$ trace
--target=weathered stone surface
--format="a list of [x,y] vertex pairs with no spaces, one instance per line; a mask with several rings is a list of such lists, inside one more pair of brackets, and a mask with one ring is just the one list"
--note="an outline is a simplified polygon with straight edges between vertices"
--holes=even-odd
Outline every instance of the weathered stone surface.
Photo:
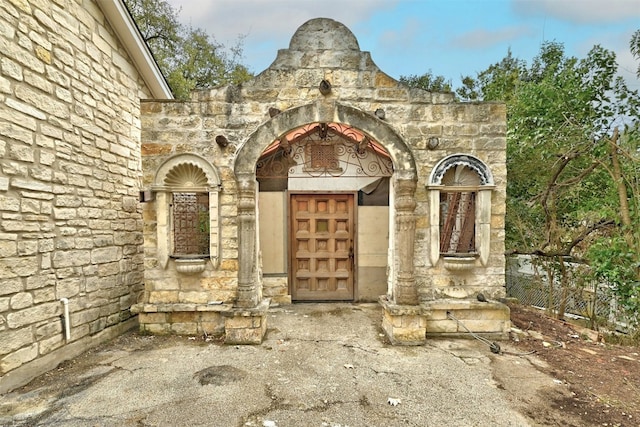
[[[390,289],[382,326],[395,344],[423,344],[429,325],[449,333],[450,323],[440,308],[421,305],[427,300],[471,300],[480,291],[493,298],[504,291],[504,238],[506,111],[504,104],[458,103],[450,93],[434,93],[408,88],[378,69],[367,52],[361,52],[353,34],[341,24],[324,18],[305,22],[294,35],[288,49],[281,50],[271,67],[239,88],[228,86],[194,93],[189,102],[143,101],[142,181],[153,197],[144,203],[146,225],[144,229],[146,296],[141,310],[151,313],[160,305],[189,302],[200,308],[206,296],[251,309],[265,296],[287,303],[291,298],[288,280],[262,276],[260,256],[274,245],[287,249],[290,244],[286,231],[262,240],[257,248],[257,231],[273,225],[256,210],[255,166],[266,148],[290,131],[311,123],[332,122],[347,124],[377,141],[388,153],[393,163],[393,213],[384,231],[391,230],[390,254],[382,254],[383,264],[387,258]],[[441,181],[430,182],[433,171],[452,153],[473,157],[480,165],[478,175],[488,172],[494,181],[481,190],[478,225],[479,256],[456,270],[454,262],[444,263],[439,247],[440,189]],[[209,189],[210,211],[211,262],[201,271],[188,276],[176,273],[171,251],[171,186],[184,190],[178,183],[196,185],[188,179],[176,180],[191,164],[213,176],[222,189]],[[255,342],[261,327],[247,310],[247,315],[224,316],[227,342]],[[493,322],[500,329],[501,315],[473,307],[457,307],[470,320]],[[197,319],[184,320],[171,329],[191,330]],[[313,191],[331,191],[322,180]],[[372,113],[379,108],[385,111],[384,120]],[[273,274],[291,274],[284,265]],[[322,79],[328,82],[325,93],[319,92]],[[283,212],[290,208],[283,192]],[[151,322],[145,324],[145,332],[157,327]],[[167,165],[177,166],[172,176]],[[493,327],[478,323],[480,329]],[[210,184],[210,176],[201,181]]]
[[62,268],[66,267],[88,265],[91,261],[91,252],[86,250],[78,250],[74,251],[58,251],[54,253],[53,258],[53,263],[55,268]]
[[12,296],[10,301],[10,305],[11,309],[16,310],[22,309],[33,305],[33,297],[31,293],[26,292],[22,292]]
[[8,330],[0,332],[0,337],[3,344],[0,348],[0,355],[4,355],[31,344],[33,339],[33,335],[30,328],[23,328],[16,330]]
[[36,358],[38,354],[38,343],[34,343],[29,346],[22,348],[9,354],[1,359],[0,360],[0,374],[4,374],[12,370],[17,368],[26,363]]
[[6,315],[7,325],[12,329],[18,328],[45,320],[47,320],[59,315],[62,311],[60,302],[48,302],[31,307],[15,312],[10,313]]
[[[4,108],[0,113],[0,241],[0,331],[12,333],[10,349],[0,363],[2,373],[26,369],[23,364],[55,353],[91,334],[97,335],[108,326],[124,321],[128,315],[122,315],[142,288],[142,251],[142,217],[137,205],[140,168],[140,98],[150,98],[151,94],[130,58],[123,53],[127,51],[103,14],[99,1],[72,1],[61,8],[47,2],[11,1],[0,26],[0,45],[2,49],[0,87]],[[71,344],[61,340],[60,321],[62,306],[58,299],[68,297],[74,320]],[[32,329],[31,341],[26,344],[14,334]],[[122,233],[122,239],[114,239],[115,232]],[[85,282],[90,293],[85,295]],[[95,276],[104,279],[91,281]]]

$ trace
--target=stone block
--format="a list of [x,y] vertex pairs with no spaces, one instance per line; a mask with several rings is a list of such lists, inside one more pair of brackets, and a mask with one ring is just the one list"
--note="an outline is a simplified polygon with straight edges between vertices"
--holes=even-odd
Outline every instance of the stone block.
[[[489,320],[486,319],[482,320],[468,320],[463,323],[467,328],[475,333],[490,333],[505,334],[509,332],[511,325],[510,320],[506,319],[493,319]],[[460,327],[460,332],[467,332],[464,328]]]
[[391,343],[395,345],[423,345],[426,340],[426,332],[425,328],[401,327],[396,327],[389,322],[389,318],[385,315],[382,322],[382,327]]
[[198,324],[195,322],[190,322],[188,323],[170,323],[170,331],[179,335],[198,335]]
[[75,327],[81,325],[89,323],[95,320],[99,317],[100,313],[100,308],[96,307],[79,312],[71,314],[71,325]]
[[19,292],[23,290],[23,284],[21,279],[17,278],[11,279],[3,279],[0,285],[0,295],[7,295]]
[[33,303],[38,304],[55,300],[55,291],[54,287],[50,287],[46,288],[38,289],[33,291]]
[[291,295],[279,295],[273,296],[265,295],[265,297],[269,297],[271,299],[272,303],[273,304],[288,305],[292,303]]
[[178,291],[150,291],[149,294],[149,303],[153,304],[156,303],[170,303],[178,301]]
[[456,322],[452,320],[428,320],[426,326],[426,333],[430,335],[433,334],[449,334],[459,332],[459,328]]
[[33,297],[31,293],[25,292],[21,292],[11,297],[10,302],[10,307],[14,310],[22,309],[29,307],[33,304]]
[[72,297],[76,295],[80,292],[81,285],[83,280],[79,277],[70,277],[70,278],[58,281],[56,288],[56,294],[59,299],[64,297],[68,298]]
[[225,336],[224,340],[225,344],[261,344],[264,334],[263,328],[245,328],[229,329],[225,327]]
[[40,356],[47,354],[61,347],[65,342],[62,334],[55,336],[43,340],[39,342],[39,352]]
[[205,334],[212,336],[218,337],[224,335],[225,330],[224,326],[224,322],[221,317],[218,322],[200,322],[198,326],[198,330],[199,334]]
[[62,312],[60,303],[56,301],[42,304],[24,309],[16,312],[10,313],[6,317],[9,328],[13,329],[35,323],[57,316]]
[[169,323],[196,323],[199,317],[197,312],[172,312],[167,314],[167,318]]
[[4,355],[26,346],[33,343],[34,339],[33,335],[30,328],[24,328],[16,330],[9,330],[2,333],[2,344],[0,347],[0,355]]
[[224,271],[238,271],[239,267],[238,266],[238,261],[234,259],[224,259],[220,264],[220,269]]
[[423,316],[417,315],[408,315],[404,316],[399,316],[401,319],[401,327],[411,329],[424,329],[426,326],[426,320]]
[[167,323],[167,313],[159,313],[139,313],[138,317],[139,323],[143,324],[152,323]]
[[221,315],[220,312],[214,312],[200,311],[199,318],[201,322],[211,322],[216,323],[220,322],[224,323]]
[[38,354],[38,345],[39,344],[35,343],[29,346],[28,346],[9,354],[0,360],[0,374],[4,374],[36,358]]
[[180,291],[179,294],[179,301],[187,303],[206,304],[211,298],[210,293],[201,291],[186,291],[188,292]]
[[385,310],[383,313],[383,319],[390,325],[395,328],[402,327],[402,317],[401,315],[395,316]]
[[48,338],[52,336],[62,334],[63,328],[63,321],[57,321],[55,322],[49,322],[37,327],[36,329],[35,336],[36,340],[40,340]]
[[229,317],[225,318],[225,330],[234,329],[239,329],[254,328],[254,319],[250,316],[235,316],[233,317]]
[[67,267],[88,265],[91,260],[91,255],[90,251],[86,250],[72,250],[68,251],[56,251],[53,256],[53,264],[55,268],[62,268]]
[[140,324],[140,333],[146,333],[156,335],[166,335],[171,333],[170,324],[166,323],[157,324],[153,323],[147,323],[145,324]]

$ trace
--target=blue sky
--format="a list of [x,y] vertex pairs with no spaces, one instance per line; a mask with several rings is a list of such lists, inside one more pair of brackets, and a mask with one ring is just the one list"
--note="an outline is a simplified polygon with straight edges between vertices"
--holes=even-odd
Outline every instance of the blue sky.
[[639,63],[629,53],[629,41],[633,32],[640,28],[640,0],[319,0],[167,0],[173,7],[180,10],[179,17],[183,23],[204,29],[226,47],[235,44],[240,36],[244,37],[244,53],[242,62],[254,73],[259,73],[270,65],[279,49],[287,48],[292,35],[299,26],[310,19],[318,17],[332,18],[346,25],[358,39],[361,50],[370,52],[375,63],[392,77],[423,74],[428,71],[451,80],[454,87],[460,86],[460,75],[472,75],[501,60],[510,48],[514,56],[530,63],[546,40],[564,43],[567,54],[583,58],[596,43],[617,53],[620,73],[633,89],[640,89],[640,81],[634,75]]

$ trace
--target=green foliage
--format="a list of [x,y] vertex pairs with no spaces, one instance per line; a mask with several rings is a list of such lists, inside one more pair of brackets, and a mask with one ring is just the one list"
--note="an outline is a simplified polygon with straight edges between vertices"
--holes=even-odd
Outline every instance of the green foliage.
[[499,62],[488,67],[488,69],[479,73],[476,78],[466,76],[462,78],[462,87],[455,90],[462,100],[475,100],[482,99],[486,101],[502,101],[506,102],[512,99],[514,95],[519,82],[521,73],[525,70],[525,65],[524,61],[514,58],[510,49],[509,49],[506,57]]
[[[512,252],[536,254],[551,260],[561,257],[582,258],[588,254],[601,278],[625,277],[616,284],[616,293],[626,307],[637,310],[640,250],[640,232],[636,224],[640,223],[640,193],[638,129],[640,98],[637,91],[629,89],[622,78],[618,77],[615,54],[597,45],[582,59],[566,56],[562,43],[550,42],[542,45],[539,53],[530,65],[513,57],[510,50],[504,59],[478,74],[476,78],[466,77],[457,92],[462,98],[505,102],[507,106],[507,187],[506,246]],[[571,283],[563,271],[553,273],[563,288]],[[609,246],[594,243],[611,238]],[[634,40],[638,52],[640,37],[637,33]],[[612,242],[624,242],[630,250]]]
[[589,247],[587,255],[591,268],[594,277],[612,286],[620,304],[632,321],[638,322],[637,315],[640,311],[640,283],[637,276],[638,260],[634,250],[624,238],[616,236],[611,238],[602,238]]
[[[640,60],[640,29],[633,34],[631,39],[630,42],[630,50],[632,54],[636,59]],[[640,64],[637,69],[636,73],[639,79],[640,77]]]
[[409,86],[426,90],[432,92],[452,92],[451,82],[447,80],[442,76],[434,76],[430,69],[428,72],[420,76],[416,75],[400,76],[399,81]]
[[239,84],[249,79],[252,75],[239,61],[242,55],[242,37],[237,44],[229,49],[218,43],[203,30],[181,25],[178,19],[178,11],[164,0],[124,0],[128,7],[143,37],[152,52],[176,99],[187,99],[193,90],[204,89],[226,84]]

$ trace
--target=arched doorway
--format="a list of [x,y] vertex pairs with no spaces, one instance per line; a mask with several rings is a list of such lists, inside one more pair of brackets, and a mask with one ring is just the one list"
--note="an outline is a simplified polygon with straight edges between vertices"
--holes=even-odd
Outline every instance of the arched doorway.
[[[333,123],[310,123],[288,132],[265,149],[256,166],[259,195],[258,207],[263,279],[266,294],[277,299],[285,291],[293,301],[374,301],[387,292],[387,277],[389,230],[389,198],[390,178],[393,174],[393,164],[387,151],[376,141],[362,131],[344,124]],[[274,289],[283,282],[287,286]]]
[[[284,170],[290,160],[281,154],[292,149],[296,131],[307,138],[310,132],[321,139],[323,132],[330,132],[331,127],[351,144],[341,144],[351,150],[374,153],[377,160],[388,159],[387,171],[389,186],[389,249],[386,270],[388,274],[387,296],[399,304],[414,304],[418,303],[413,268],[415,217],[414,219],[416,168],[411,151],[395,131],[381,120],[370,114],[351,107],[333,103],[318,102],[282,112],[257,129],[239,149],[235,163],[235,172],[238,183],[239,259],[238,306],[255,306],[262,297],[262,273],[259,269],[259,248],[257,228],[257,209],[258,187],[256,171],[258,164],[270,155],[280,159],[274,165]],[[289,196],[288,205],[305,206],[317,212],[319,208],[335,219],[322,217],[310,218],[321,233],[348,228],[349,206],[356,203],[357,186],[344,191],[335,187],[335,175],[356,165],[339,166],[337,157],[331,154],[330,144],[297,144],[305,160],[289,165],[302,174],[323,173],[326,177],[316,176],[311,187],[301,186]],[[302,282],[306,279],[320,281],[333,280],[336,289],[346,290],[323,298],[314,295],[311,299],[353,299],[353,291],[349,289],[349,283],[340,279],[348,265],[351,251],[358,251],[350,237],[338,233],[337,242],[333,241],[334,257],[330,260],[316,260],[324,270],[331,261],[338,267],[333,269],[334,277],[298,277]],[[296,241],[296,230],[292,229],[288,248],[295,253],[287,256],[290,264],[307,262],[301,257],[297,258],[294,250],[304,238]],[[288,270],[293,281],[291,292],[303,299],[308,285],[297,288],[295,273],[305,268]],[[276,181],[284,177],[273,176],[268,185],[281,185]],[[323,239],[316,235],[316,242]],[[379,176],[366,179],[386,178]],[[346,132],[337,132],[338,127]],[[345,133],[354,132],[345,138]]]

